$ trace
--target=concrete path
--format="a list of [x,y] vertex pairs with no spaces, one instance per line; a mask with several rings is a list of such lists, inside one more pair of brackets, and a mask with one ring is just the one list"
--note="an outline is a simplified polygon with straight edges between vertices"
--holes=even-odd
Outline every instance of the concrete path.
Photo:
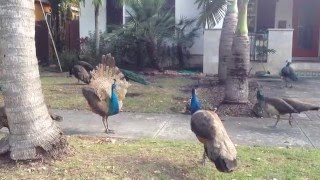
[[[294,115],[294,121],[292,129],[287,120],[280,121],[276,129],[272,127],[276,120],[272,119],[242,118],[226,117],[222,117],[226,128],[231,138],[236,144],[245,145],[272,146],[288,146],[311,147],[320,148],[320,112],[308,112]],[[120,114],[109,118],[109,124],[111,129],[115,130],[115,134],[110,136],[116,137],[133,138],[156,138],[163,139],[196,140],[195,136],[190,129],[190,115],[174,114],[154,114],[132,113],[120,113]],[[259,84],[263,86],[263,91],[266,96],[275,97],[287,97],[296,98],[316,104],[320,105],[320,83],[319,79],[304,79],[294,84],[294,88],[284,88],[284,83],[278,79],[259,79]],[[51,110],[64,117],[64,121],[59,123],[66,135],[90,135],[107,136],[104,132],[104,127],[100,117],[92,112],[88,111],[58,110]],[[0,133],[6,133],[3,127]]]
[[[241,118],[227,117],[223,117],[224,124],[231,138],[236,144],[243,145],[272,146],[282,147],[287,146],[310,147],[320,147],[320,118],[318,112],[309,112],[306,114],[295,115],[295,123],[292,129],[286,120],[280,121],[277,128],[270,127],[276,123],[274,119]],[[154,114],[132,113],[120,113],[120,114],[109,118],[109,125],[111,129],[115,130],[115,134],[109,135],[113,137],[134,138],[151,138],[189,140],[196,140],[194,135],[190,129],[190,115],[168,114]],[[64,121],[59,123],[66,135],[86,135],[109,136],[105,134],[103,125],[100,117],[89,111],[57,110],[51,110],[64,117]]]

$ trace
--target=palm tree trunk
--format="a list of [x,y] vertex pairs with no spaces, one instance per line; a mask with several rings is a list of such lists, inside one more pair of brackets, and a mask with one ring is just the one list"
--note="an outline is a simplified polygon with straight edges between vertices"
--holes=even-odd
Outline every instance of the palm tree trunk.
[[17,160],[22,160],[39,158],[42,152],[47,152],[53,150],[62,138],[62,134],[60,130],[50,117],[45,103],[41,88],[41,84],[39,76],[39,72],[35,50],[35,35],[34,0],[26,0],[22,1],[12,0],[0,1],[0,50],[2,77],[4,81],[4,87],[3,91],[4,99],[10,130],[10,134],[4,139],[0,141],[0,149],[1,153],[9,151],[12,159]]
[[238,13],[237,0],[232,0],[228,6],[228,7],[225,18],[224,19],[220,40],[219,51],[219,62],[218,73],[219,81],[223,83],[225,83],[225,82],[227,78],[227,59],[232,57],[231,56],[231,51],[232,47],[233,39],[237,25],[238,19]]
[[236,33],[233,40],[232,51],[232,57],[228,63],[227,72],[226,90],[225,101],[227,103],[247,103],[248,101],[249,88],[248,85],[248,73],[250,65],[250,56],[249,52],[250,50],[248,34],[247,21],[247,8],[249,0],[240,0],[239,7],[239,18]]
[[100,41],[99,26],[99,19],[98,21],[99,15],[99,6],[97,5],[95,5],[95,41],[96,39],[95,44],[95,54],[97,58],[99,55],[99,49]]

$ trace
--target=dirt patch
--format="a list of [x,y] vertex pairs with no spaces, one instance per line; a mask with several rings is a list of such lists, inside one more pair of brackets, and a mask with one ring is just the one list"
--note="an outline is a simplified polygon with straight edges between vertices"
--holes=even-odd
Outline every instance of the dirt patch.
[[143,95],[139,93],[128,93],[127,92],[126,97],[137,97]]
[[[252,110],[254,105],[256,102],[256,89],[258,85],[257,81],[253,80],[249,80],[249,103],[245,104],[224,104],[223,101],[225,94],[225,86],[220,84],[217,80],[218,79],[211,79],[209,80],[205,80],[200,82],[199,86],[197,89],[198,97],[202,105],[202,108],[205,109],[209,110],[213,110],[217,107],[217,113],[221,116],[247,117],[255,117],[255,115]],[[191,91],[191,87],[187,87],[181,90],[184,92],[187,92],[187,90]],[[217,77],[212,77],[215,78]]]

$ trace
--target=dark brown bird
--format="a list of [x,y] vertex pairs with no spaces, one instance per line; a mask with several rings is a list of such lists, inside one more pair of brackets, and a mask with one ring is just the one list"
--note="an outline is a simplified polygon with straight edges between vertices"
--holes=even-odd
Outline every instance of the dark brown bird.
[[74,75],[78,80],[78,84],[79,82],[79,80],[87,84],[89,84],[91,79],[91,76],[87,70],[83,67],[79,65],[74,65],[76,66],[73,66],[70,72],[70,75]]
[[103,56],[101,63],[95,70],[91,72],[92,76],[91,82],[88,86],[83,88],[82,91],[83,95],[87,101],[92,111],[102,117],[102,121],[105,127],[107,133],[113,133],[113,130],[110,130],[108,124],[108,117],[119,113],[121,109],[127,90],[130,84],[126,80],[120,70],[115,66],[114,59],[109,53],[107,56]]
[[204,146],[204,150],[202,163],[205,165],[206,156],[214,163],[217,169],[221,172],[232,172],[237,166],[237,152],[235,147],[228,135],[218,115],[213,111],[200,110],[199,102],[197,102],[196,97],[195,90],[193,90],[192,94],[191,107],[197,107],[198,110],[192,108],[193,113],[191,119],[191,129],[195,134],[198,139]]
[[289,98],[281,98],[289,104],[299,113],[307,111],[318,111],[320,108],[319,106],[304,102],[302,102],[302,101]]
[[260,90],[258,90],[257,93],[257,98],[258,102],[264,111],[265,112],[270,116],[276,115],[277,119],[276,123],[275,124],[274,126],[275,128],[280,120],[280,116],[282,115],[289,114],[289,123],[292,127],[292,118],[291,114],[294,113],[298,113],[296,109],[292,107],[292,106],[282,99],[280,98],[274,98],[266,97],[262,94]]
[[84,61],[78,61],[74,62],[74,65],[79,65],[83,67],[87,70],[88,73],[92,71],[93,71],[94,67],[89,63]]
[[280,116],[282,115],[289,114],[289,123],[291,127],[293,118],[292,115],[294,113],[300,113],[306,111],[319,110],[319,106],[314,105],[297,100],[296,100],[289,98],[278,98],[264,97],[261,93],[259,89],[257,92],[257,99],[259,103],[265,112],[270,115],[275,115],[277,116],[277,120],[275,125],[274,126],[275,128],[280,120]]
[[[5,111],[5,107],[0,107],[0,128],[1,130],[4,126],[5,127],[9,129],[8,121],[7,116]],[[49,113],[52,119],[59,122],[63,121],[63,117],[60,116],[50,112]]]

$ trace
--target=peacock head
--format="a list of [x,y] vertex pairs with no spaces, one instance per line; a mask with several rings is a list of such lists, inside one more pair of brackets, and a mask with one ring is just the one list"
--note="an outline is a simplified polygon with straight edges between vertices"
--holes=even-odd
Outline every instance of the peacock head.
[[114,79],[114,83],[112,85],[112,90],[115,90],[117,88],[117,84],[116,79]]
[[257,93],[257,99],[260,100],[264,100],[264,96],[262,94],[260,90],[258,90]]
[[287,67],[291,65],[291,63],[288,59],[286,62],[287,64],[286,65]]
[[192,90],[192,94],[193,96],[196,95],[196,89],[194,87]]

